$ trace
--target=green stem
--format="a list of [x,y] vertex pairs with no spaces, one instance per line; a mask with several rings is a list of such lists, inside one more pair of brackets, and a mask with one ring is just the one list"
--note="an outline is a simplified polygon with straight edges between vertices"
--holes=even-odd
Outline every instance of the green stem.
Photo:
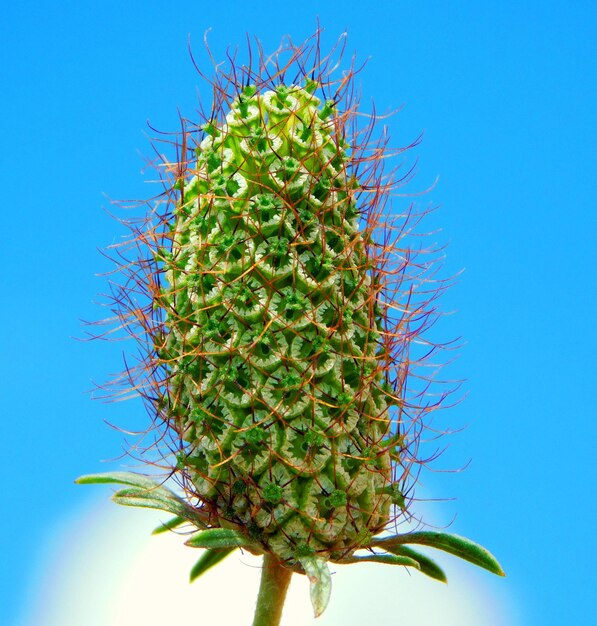
[[253,626],[279,626],[283,607],[287,591],[290,581],[292,575],[292,571],[282,566],[280,562],[273,555],[265,554],[263,560],[262,573]]

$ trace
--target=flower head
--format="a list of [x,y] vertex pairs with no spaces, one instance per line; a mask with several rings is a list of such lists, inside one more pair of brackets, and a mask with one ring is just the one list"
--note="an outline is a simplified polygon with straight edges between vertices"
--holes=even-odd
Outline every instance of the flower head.
[[[189,544],[214,549],[243,547],[267,555],[286,569],[307,574],[322,588],[322,564],[367,559],[413,566],[442,578],[399,539],[381,544],[380,533],[410,515],[414,482],[425,461],[418,450],[427,415],[442,404],[429,394],[430,377],[423,373],[434,347],[425,336],[436,316],[435,301],[446,284],[433,278],[433,257],[414,249],[411,233],[422,215],[411,206],[398,212],[399,190],[411,177],[385,165],[405,149],[392,150],[375,114],[362,114],[354,84],[355,64],[338,76],[338,52],[322,58],[318,34],[298,47],[289,41],[269,58],[260,53],[249,65],[216,66],[212,106],[197,125],[184,120],[174,161],[166,159],[158,166],[165,182],[165,193],[151,200],[144,220],[128,222],[133,237],[117,253],[122,282],[113,292],[114,309],[121,328],[137,340],[142,358],[115,384],[145,398],[157,438],[145,458],[164,467],[185,491],[183,500],[163,491],[141,495],[133,478],[119,500],[126,505],[150,501],[177,514],[174,524],[186,520],[205,530]],[[377,545],[384,545],[389,554],[356,555],[357,550]],[[427,355],[416,348],[420,343],[428,346]]]

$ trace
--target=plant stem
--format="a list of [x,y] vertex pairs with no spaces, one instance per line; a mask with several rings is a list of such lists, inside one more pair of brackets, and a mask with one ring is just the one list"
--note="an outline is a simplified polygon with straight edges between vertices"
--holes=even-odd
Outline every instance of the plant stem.
[[282,566],[279,560],[272,555],[265,554],[263,560],[262,573],[253,626],[279,626],[283,607],[287,591],[290,581],[292,575],[292,571]]

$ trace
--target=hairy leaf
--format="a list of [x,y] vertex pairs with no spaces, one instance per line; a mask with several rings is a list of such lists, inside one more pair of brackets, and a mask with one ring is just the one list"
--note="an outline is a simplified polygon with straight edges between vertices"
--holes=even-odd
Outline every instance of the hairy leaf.
[[389,547],[385,546],[388,551],[395,555],[408,557],[414,560],[418,563],[420,572],[430,577],[445,583],[447,582],[447,578],[443,570],[431,559],[425,555],[418,552],[404,545]]
[[195,535],[185,543],[187,545],[195,548],[224,549],[242,547],[253,547],[254,545],[250,539],[238,532],[231,529],[216,528],[203,531]]
[[419,544],[424,545],[445,551],[459,557],[500,576],[505,575],[499,563],[490,552],[478,544],[468,539],[458,535],[446,533],[421,531],[377,539],[371,544],[390,551],[393,547],[405,544]]
[[116,471],[104,473],[85,475],[75,480],[76,484],[122,484],[127,485],[131,487],[114,493],[113,500],[120,505],[155,509],[169,512],[190,522],[201,528],[206,526],[207,516],[200,510],[189,505],[172,491],[157,482],[151,477],[137,473]]
[[204,517],[203,513],[186,504],[184,501],[173,494],[166,496],[159,492],[133,487],[118,491],[112,497],[113,501],[119,505],[154,509],[165,511],[182,518],[201,528],[205,527]]
[[184,517],[176,516],[165,522],[161,524],[152,531],[152,534],[155,535],[163,533],[178,527],[187,521]]
[[95,474],[83,475],[76,479],[74,483],[81,484],[122,484],[142,488],[149,490],[157,489],[172,493],[172,492],[150,476],[131,472],[114,471],[110,472]]
[[235,548],[217,549],[209,549],[201,556],[190,572],[190,582],[192,582],[212,567],[216,565],[220,562],[235,550]]
[[417,569],[421,569],[418,561],[410,557],[406,556],[390,554],[372,554],[368,555],[347,557],[341,560],[342,563],[350,563],[371,562],[394,565],[413,567]]

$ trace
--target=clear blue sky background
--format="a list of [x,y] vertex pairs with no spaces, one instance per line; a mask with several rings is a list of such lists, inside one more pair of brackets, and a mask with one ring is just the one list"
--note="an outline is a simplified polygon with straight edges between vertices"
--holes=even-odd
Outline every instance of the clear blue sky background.
[[447,519],[457,514],[453,529],[486,544],[500,559],[509,577],[488,583],[514,597],[526,624],[541,626],[589,624],[596,613],[592,590],[594,542],[596,296],[595,292],[596,210],[597,10],[594,2],[425,2],[234,2],[25,1],[6,4],[0,17],[0,176],[3,193],[1,263],[2,508],[0,522],[0,624],[13,624],[40,554],[52,540],[52,528],[91,492],[72,483],[76,475],[118,466],[99,463],[121,453],[121,439],[102,420],[134,428],[145,423],[141,404],[107,405],[91,401],[85,391],[120,368],[123,345],[77,342],[81,318],[97,319],[105,314],[93,303],[106,281],[93,275],[110,267],[96,250],[115,241],[123,232],[102,210],[110,205],[103,194],[116,198],[146,197],[155,191],[144,182],[142,155],[150,155],[146,121],[163,130],[178,130],[177,108],[192,119],[201,85],[185,49],[190,34],[195,53],[206,68],[201,36],[208,27],[215,56],[223,58],[226,45],[244,44],[246,33],[260,37],[266,50],[273,50],[284,33],[299,41],[313,32],[318,15],[328,44],[347,28],[349,51],[371,59],[361,78],[365,104],[373,97],[380,111],[405,105],[389,122],[394,145],[405,145],[425,130],[413,192],[425,189],[439,176],[438,185],[419,202],[441,206],[428,225],[443,228],[436,241],[449,244],[445,275],[466,270],[443,301],[443,309],[457,312],[439,324],[437,334],[448,339],[460,335],[468,342],[449,374],[468,379],[466,401],[441,416],[442,426],[469,427],[451,439],[444,466],[459,466],[473,459],[465,473],[428,475],[426,483],[437,496],[458,499],[444,504]]

